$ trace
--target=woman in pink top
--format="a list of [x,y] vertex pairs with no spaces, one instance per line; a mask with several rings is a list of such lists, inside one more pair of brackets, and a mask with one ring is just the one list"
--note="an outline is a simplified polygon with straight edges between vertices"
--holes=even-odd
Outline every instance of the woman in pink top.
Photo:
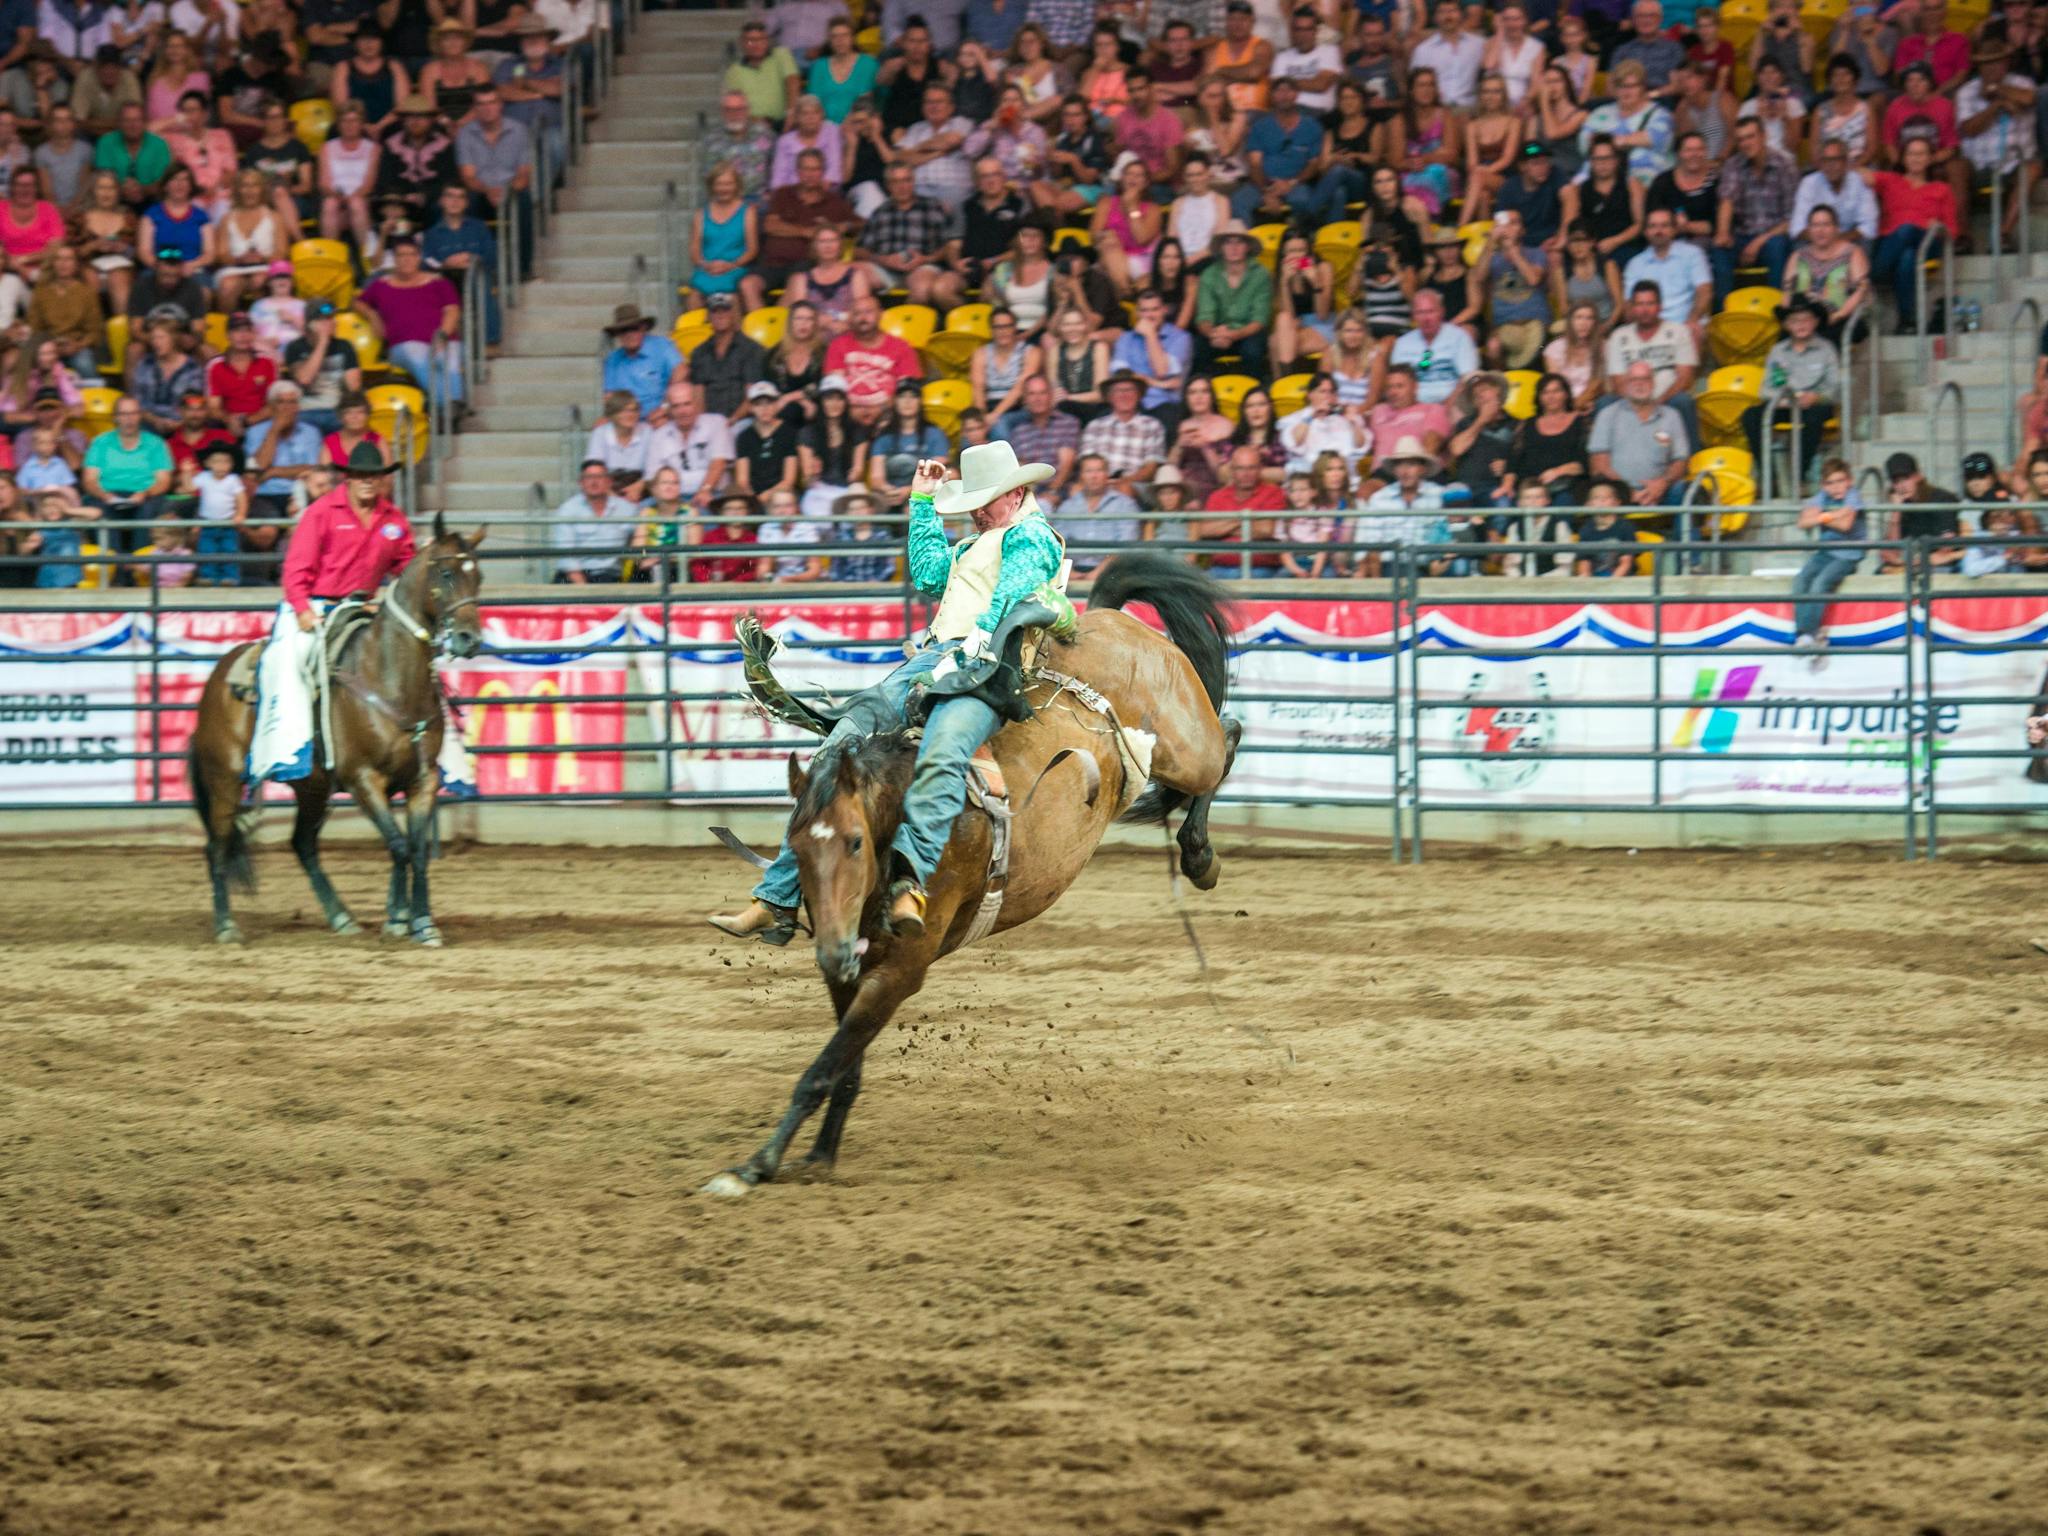
[[0,245],[24,280],[33,285],[46,253],[65,238],[64,218],[54,204],[40,198],[40,179],[37,170],[21,166],[9,178],[9,198],[5,205],[0,205]]
[[211,76],[200,67],[190,40],[184,33],[173,31],[166,36],[156,67],[149,73],[146,84],[145,113],[149,128],[161,134],[178,127],[180,99],[190,92],[198,92],[210,100],[212,89]]
[[1150,176],[1143,163],[1134,156],[1126,160],[1118,176],[1115,192],[1098,202],[1092,220],[1093,244],[1105,272],[1126,295],[1148,276],[1164,223],[1164,210],[1147,198]]
[[210,122],[210,97],[197,90],[186,93],[178,103],[176,124],[163,135],[176,160],[192,172],[198,200],[216,220],[226,209],[232,182],[238,167],[238,155],[231,133]]

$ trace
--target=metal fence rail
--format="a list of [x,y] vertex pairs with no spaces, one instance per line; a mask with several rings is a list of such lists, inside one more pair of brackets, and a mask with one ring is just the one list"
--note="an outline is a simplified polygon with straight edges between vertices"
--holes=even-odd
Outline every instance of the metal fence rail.
[[[1787,646],[1770,639],[1711,645],[1672,635],[1666,614],[1674,605],[1783,605],[1790,593],[1783,577],[1700,578],[1683,574],[1693,559],[1724,552],[1709,541],[1648,546],[1650,574],[1596,583],[1536,580],[1437,581],[1426,573],[1442,559],[1473,554],[1472,544],[1424,546],[1355,542],[1329,547],[1381,557],[1382,575],[1368,580],[1234,583],[1238,598],[1314,597],[1388,605],[1387,681],[1333,694],[1286,688],[1235,688],[1232,703],[1258,710],[1340,706],[1384,711],[1384,739],[1341,747],[1246,735],[1246,759],[1303,754],[1378,761],[1387,790],[1313,796],[1223,793],[1228,804],[1331,804],[1385,813],[1394,858],[1420,860],[1433,816],[1477,812],[1508,815],[1600,814],[1841,815],[1839,807],[1675,799],[1666,780],[1669,763],[1699,759],[1693,749],[1671,745],[1667,724],[1674,712],[1700,708],[1700,698],[1667,686],[1666,660],[1786,658]],[[1647,687],[1595,697],[1488,690],[1480,700],[1489,710],[1540,710],[1551,716],[1643,711],[1649,724],[1642,741],[1575,751],[1545,744],[1520,755],[1528,762],[1648,765],[1650,790],[1644,801],[1505,803],[1431,785],[1430,765],[1470,754],[1442,745],[1441,716],[1476,707],[1457,674],[1484,664],[1600,654],[1491,640],[1472,647],[1427,636],[1425,617],[1439,610],[1581,605],[1597,599],[1648,609],[1655,630],[1626,655],[1647,667]],[[2034,696],[1951,692],[1937,680],[1937,658],[1974,652],[2048,652],[2048,641],[1955,639],[1936,625],[1943,606],[1984,594],[1934,561],[1935,553],[1968,541],[1915,539],[1854,545],[1897,556],[1875,598],[1868,580],[1839,601],[1894,601],[1906,619],[1897,639],[1856,646],[1853,655],[1895,663],[1897,682],[1883,697],[1843,702],[1899,708],[1900,794],[1880,811],[1897,819],[1902,850],[1911,859],[1937,853],[1941,812],[2014,817],[2048,810],[2048,790],[2037,801],[2019,793],[2022,769],[2048,753],[2026,747],[2021,724]],[[659,784],[600,793],[575,790],[486,796],[501,803],[730,802],[734,795],[678,786],[676,762],[693,755],[802,749],[812,740],[796,732],[686,740],[678,736],[678,706],[730,701],[735,695],[680,686],[675,667],[705,654],[727,655],[731,642],[678,638],[676,620],[707,604],[864,598],[900,603],[900,624],[869,640],[790,641],[793,649],[867,650],[880,670],[928,618],[928,605],[905,585],[701,586],[680,579],[688,550],[655,561],[642,585],[493,591],[487,583],[487,609],[552,608],[570,599],[635,606],[659,625],[658,638],[625,638],[588,654],[610,658],[659,657],[658,686],[642,671],[626,689],[574,696],[577,704],[626,706],[628,727],[610,741],[518,741],[473,747],[478,756],[612,754],[657,770]],[[191,654],[165,649],[159,621],[169,617],[265,606],[275,594],[195,596],[154,587],[99,604],[81,595],[69,607],[94,613],[125,607],[151,620],[148,648],[90,660],[131,666],[149,685],[117,700],[70,699],[65,707],[86,718],[101,712],[132,714],[138,722],[135,750],[38,757],[52,766],[125,762],[145,765],[150,792],[134,800],[61,802],[71,808],[161,808],[186,805],[165,792],[167,721],[194,714],[195,703],[162,695],[164,666],[193,667]],[[2016,792],[2006,801],[1943,806],[1937,761],[2010,760]],[[2012,709],[2011,746],[1952,748],[1936,739],[1942,709],[1961,704]],[[1870,762],[1852,743],[1833,750],[1717,751],[1719,762]],[[1264,636],[1239,647],[1237,662],[1282,652],[1331,653],[1333,642]],[[50,671],[49,695],[63,693],[62,670],[82,660],[74,654],[15,654],[5,664]],[[1999,597],[2048,599],[2048,576],[2000,581]],[[1781,698],[1716,698],[1712,709],[1737,715],[1789,705]],[[1529,543],[1485,546],[1538,559],[1586,546]],[[527,710],[556,706],[470,695],[455,704]],[[1300,548],[1277,540],[1253,540],[1230,553],[1253,557]],[[49,600],[0,601],[0,614],[50,613]],[[1810,544],[1751,544],[1747,551],[1797,557]],[[51,809],[49,802],[0,802],[0,811]],[[1170,540],[1168,545],[1213,558],[1217,547]],[[541,645],[503,647],[505,657],[552,649]],[[718,545],[702,558],[727,557],[742,546]],[[630,729],[642,711],[649,720],[645,736]]]

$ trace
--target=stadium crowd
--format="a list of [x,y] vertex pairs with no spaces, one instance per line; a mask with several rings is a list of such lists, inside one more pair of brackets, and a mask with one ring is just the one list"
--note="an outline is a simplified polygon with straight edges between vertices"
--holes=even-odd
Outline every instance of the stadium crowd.
[[365,440],[390,457],[411,450],[395,440],[438,400],[461,412],[462,286],[475,271],[491,330],[498,236],[530,242],[530,194],[540,165],[560,166],[566,70],[588,68],[610,8],[599,0],[44,0],[0,0],[0,528],[0,586],[70,587],[113,579],[98,551],[191,557],[122,570],[120,579],[215,586],[273,582],[291,519]]
[[[1758,455],[1797,422],[1802,487],[1838,428],[1845,337],[1919,326],[1910,277],[1929,231],[1937,255],[1967,239],[1967,208],[2000,175],[2007,232],[2033,190],[2048,23],[2027,1],[1967,17],[1928,0],[1878,7],[1733,0],[1723,9],[1653,0],[1482,5],[1210,0],[891,0],[863,18],[832,0],[796,0],[744,21],[702,149],[707,175],[690,231],[691,287],[672,335],[630,305],[619,310],[580,484],[561,509],[562,581],[606,580],[654,569],[647,546],[718,546],[679,565],[683,580],[869,579],[884,557],[842,546],[883,537],[865,518],[900,509],[917,457],[998,435],[1057,472],[1039,498],[1086,566],[1133,539],[1289,541],[1290,551],[1197,553],[1219,575],[1372,574],[1379,557],[1326,546],[1374,540],[1463,544],[1436,574],[1523,569],[1487,544],[1577,536],[1556,570],[1632,570],[1639,537],[1740,526],[1741,512],[1675,515],[1684,500],[1737,508],[1755,501]],[[2031,497],[2048,439],[2048,390],[2025,401],[2025,447],[1998,484]],[[1952,498],[1867,533],[1943,535],[1989,525]],[[1917,463],[1890,481],[1899,500],[1925,500]]]

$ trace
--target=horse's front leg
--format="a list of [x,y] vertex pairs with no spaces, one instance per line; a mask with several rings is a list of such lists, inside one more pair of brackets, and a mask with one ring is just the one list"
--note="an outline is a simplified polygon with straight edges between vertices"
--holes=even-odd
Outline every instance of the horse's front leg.
[[411,936],[415,942],[430,948],[443,947],[443,938],[433,920],[429,897],[428,869],[433,850],[435,826],[435,811],[440,781],[438,771],[430,765],[420,781],[407,790],[408,831],[411,854],[411,887],[410,914]]
[[383,931],[385,937],[406,937],[409,932],[408,886],[411,858],[410,839],[392,811],[385,786],[371,770],[363,769],[349,779],[349,789],[359,805],[376,827],[393,861],[387,903],[387,920]]
[[860,1091],[862,1074],[862,1061],[856,1060],[832,1089],[818,1133],[809,1152],[803,1160],[806,1165],[820,1172],[829,1172],[836,1163],[839,1145],[849,1113]]
[[768,1140],[745,1162],[713,1177],[703,1188],[705,1193],[723,1196],[741,1196],[758,1183],[775,1179],[791,1141],[805,1122],[829,1096],[834,1100],[834,1114],[820,1134],[820,1143],[831,1133],[830,1153],[836,1155],[838,1136],[858,1088],[858,1069],[865,1050],[902,1000],[918,989],[928,960],[899,952],[863,977],[840,1017],[837,1030],[796,1084],[787,1110]]

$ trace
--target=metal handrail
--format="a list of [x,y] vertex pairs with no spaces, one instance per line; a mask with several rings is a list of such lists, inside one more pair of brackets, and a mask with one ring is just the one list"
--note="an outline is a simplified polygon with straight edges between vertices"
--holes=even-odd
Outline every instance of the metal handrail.
[[[2039,331],[2042,320],[2042,311],[2037,301],[2031,297],[2023,297],[2005,328],[2005,397],[2008,402],[2016,402],[2018,397],[2016,386],[2017,339],[2022,333],[2031,339]],[[2009,464],[2016,460],[2020,434],[2020,413],[2014,408],[2006,411],[2006,448],[2005,461]],[[2032,318],[2023,326],[2020,318],[2029,314]]]
[[1934,240],[1940,237],[1945,247],[1941,260],[1943,287],[1943,334],[1946,352],[1952,351],[1956,320],[1956,282],[1954,244],[1945,228],[1939,224],[1930,224],[1922,237],[1916,252],[1915,268],[1916,324],[1920,347],[1920,360],[1924,375],[1931,375],[1935,360],[1929,343],[1926,266]]
[[587,444],[590,429],[585,422],[581,403],[572,403],[569,408],[568,421],[562,429],[558,442],[559,478],[564,499],[577,482],[579,465]]
[[1939,418],[1942,404],[1952,396],[1955,403],[1956,457],[1946,462],[1955,463],[1968,451],[1966,410],[1963,387],[1954,380],[1947,380],[1940,385],[1927,409],[1927,440],[1929,454],[1935,464],[1943,463],[1939,450]]
[[1773,467],[1775,460],[1774,418],[1780,402],[1790,400],[1788,419],[1790,423],[1792,459],[1790,477],[1795,498],[1801,492],[1803,414],[1797,405],[1796,391],[1787,385],[1779,388],[1763,403],[1763,415],[1758,440],[1760,459],[1758,466],[1758,495],[1760,503],[1770,503],[1773,486]]
[[680,191],[676,181],[670,180],[663,185],[661,296],[657,311],[665,333],[672,330],[677,316],[680,291],[688,258],[687,237],[684,232]]

